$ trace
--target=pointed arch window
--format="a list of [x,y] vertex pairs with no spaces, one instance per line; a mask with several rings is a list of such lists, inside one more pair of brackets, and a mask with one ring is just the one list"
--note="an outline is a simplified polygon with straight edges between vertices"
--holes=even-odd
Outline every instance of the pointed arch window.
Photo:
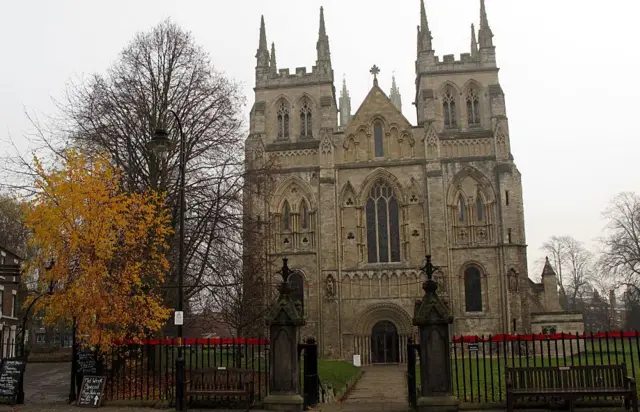
[[478,193],[476,197],[476,214],[478,222],[483,222],[485,219],[485,206],[484,201],[481,195]]
[[387,183],[379,182],[371,189],[366,205],[367,243],[369,263],[400,262],[400,256],[399,215],[399,205],[391,187]]
[[309,229],[309,209],[307,201],[303,199],[300,208],[300,223],[301,229],[305,230]]
[[382,124],[379,120],[374,123],[374,137],[375,153],[375,157],[384,157],[383,136],[383,129]]
[[282,230],[290,230],[291,228],[291,211],[289,203],[286,199],[283,206],[282,221]]
[[470,266],[465,269],[464,275],[465,289],[465,312],[482,312],[482,291],[481,272],[476,266]]
[[277,134],[278,138],[283,139],[289,138],[289,109],[287,104],[283,101],[281,101],[278,107],[277,118]]
[[468,121],[468,126],[478,126],[481,124],[480,115],[480,106],[478,94],[477,90],[474,88],[470,88],[467,93],[466,98]]
[[457,128],[457,118],[455,98],[455,94],[452,88],[449,86],[445,91],[443,98],[443,102],[444,124],[445,128]]
[[305,137],[310,138],[312,137],[312,112],[310,103],[305,99],[302,104],[300,112],[300,123],[301,131],[300,133],[301,137]]
[[462,195],[461,194],[458,198],[456,207],[457,209],[457,218],[460,223],[464,222],[466,217],[466,203]]

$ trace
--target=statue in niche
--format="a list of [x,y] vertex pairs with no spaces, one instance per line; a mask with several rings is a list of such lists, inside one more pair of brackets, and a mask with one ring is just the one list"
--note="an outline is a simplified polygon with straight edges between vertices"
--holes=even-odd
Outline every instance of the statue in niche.
[[434,280],[438,286],[437,293],[440,295],[447,295],[446,280],[444,273],[439,270],[434,273]]
[[327,276],[325,288],[326,286],[326,296],[327,298],[331,298],[335,297],[336,291],[336,287],[335,280],[331,274]]

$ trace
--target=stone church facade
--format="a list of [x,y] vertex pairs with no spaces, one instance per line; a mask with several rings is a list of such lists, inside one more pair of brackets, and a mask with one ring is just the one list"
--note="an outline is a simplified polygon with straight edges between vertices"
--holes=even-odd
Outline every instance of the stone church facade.
[[309,73],[306,68],[278,69],[274,44],[268,47],[264,19],[261,25],[256,71],[255,99],[250,118],[250,134],[246,142],[246,169],[255,171],[268,162],[276,163],[273,190],[260,196],[246,193],[245,216],[267,223],[263,242],[247,253],[265,253],[275,259],[264,282],[277,282],[280,259],[286,257],[307,322],[302,334],[318,338],[322,357],[348,359],[360,354],[363,363],[405,361],[407,340],[415,334],[412,319],[415,301],[423,295],[421,266],[427,253],[432,255],[440,292],[454,314],[453,334],[488,334],[532,331],[538,316],[548,322],[563,321],[553,271],[544,274],[542,284],[535,284],[528,277],[521,176],[512,156],[504,93],[499,82],[495,47],[484,4],[481,0],[480,29],[471,31],[471,50],[457,59],[452,55],[436,56],[423,1],[417,37],[415,108],[418,122],[414,126],[402,114],[401,95],[394,81],[389,97],[378,85],[378,67],[372,67],[373,86],[354,114],[346,82],[337,97],[328,37],[321,8],[316,64]]

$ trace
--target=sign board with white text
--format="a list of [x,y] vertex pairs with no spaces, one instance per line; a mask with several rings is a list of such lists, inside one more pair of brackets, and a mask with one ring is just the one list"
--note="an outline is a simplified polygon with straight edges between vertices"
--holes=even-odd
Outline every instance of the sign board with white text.
[[106,376],[84,376],[79,394],[77,400],[77,407],[96,408],[100,407],[102,403],[106,381]]

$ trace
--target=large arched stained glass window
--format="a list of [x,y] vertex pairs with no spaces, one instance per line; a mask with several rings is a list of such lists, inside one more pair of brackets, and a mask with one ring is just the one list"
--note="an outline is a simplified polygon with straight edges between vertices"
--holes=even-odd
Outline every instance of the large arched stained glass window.
[[465,308],[466,312],[482,312],[482,295],[481,272],[476,266],[468,266],[464,272],[465,292]]
[[366,205],[368,263],[400,262],[399,219],[399,204],[390,186],[384,183],[378,183],[371,190]]

